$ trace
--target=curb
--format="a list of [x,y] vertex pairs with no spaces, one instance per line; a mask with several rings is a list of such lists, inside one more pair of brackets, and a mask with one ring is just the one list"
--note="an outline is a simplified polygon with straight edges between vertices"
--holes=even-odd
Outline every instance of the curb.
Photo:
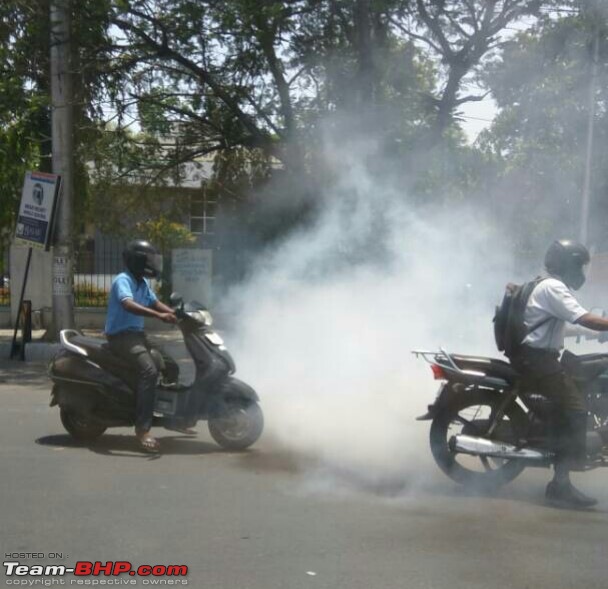
[[[61,348],[61,344],[57,343],[49,343],[35,342],[31,343],[25,344],[25,361],[43,363],[49,362]],[[0,342],[0,358],[8,360],[11,350],[11,343],[5,342]]]

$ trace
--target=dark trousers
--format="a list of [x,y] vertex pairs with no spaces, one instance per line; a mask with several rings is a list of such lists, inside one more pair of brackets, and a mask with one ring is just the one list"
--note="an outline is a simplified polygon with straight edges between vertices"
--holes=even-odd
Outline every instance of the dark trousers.
[[137,372],[136,401],[136,410],[135,427],[137,431],[148,431],[152,425],[156,386],[158,377],[158,371],[155,363],[150,353],[151,346],[144,332],[134,331],[127,331],[107,337],[111,353],[130,361]]
[[559,356],[558,352],[523,346],[520,352],[510,360],[513,366],[522,377],[522,387],[527,391],[536,392],[545,396],[552,401],[554,408],[551,425],[553,430],[556,448],[556,465],[569,470],[583,470],[586,462],[586,440],[587,416],[585,398],[573,380],[558,360]]

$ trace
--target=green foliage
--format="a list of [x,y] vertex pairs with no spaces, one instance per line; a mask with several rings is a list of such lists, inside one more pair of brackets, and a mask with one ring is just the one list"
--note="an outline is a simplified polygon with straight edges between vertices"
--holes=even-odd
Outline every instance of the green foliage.
[[151,242],[163,253],[168,252],[173,248],[194,244],[195,238],[189,230],[182,224],[171,220],[163,216],[157,218],[137,223],[136,228],[137,233]]
[[[504,48],[502,56],[486,73],[486,79],[501,110],[490,130],[480,137],[480,146],[501,172],[493,188],[493,199],[498,213],[504,221],[514,227],[519,247],[527,252],[539,249],[558,235],[577,237],[580,223],[580,208],[586,153],[592,56],[592,43],[595,25],[581,15],[569,15],[560,19],[547,19],[536,29],[522,33]],[[605,216],[608,211],[602,197],[608,184],[608,159],[603,147],[608,139],[608,84],[608,44],[604,30],[598,67],[597,89],[594,99],[597,106],[595,121],[595,152],[593,161],[594,193],[592,200],[592,243],[607,246]]]
[[[0,5],[0,122],[0,228],[10,233],[14,222],[25,171],[32,169],[51,171],[50,64],[49,1],[5,0]],[[85,163],[82,157],[83,147],[97,132],[92,122],[104,114],[97,101],[103,90],[109,86],[111,79],[103,69],[104,58],[109,50],[110,42],[107,35],[109,0],[82,0],[72,3],[72,48],[72,68],[74,79],[75,160],[77,173],[75,184],[79,198],[76,199],[77,219],[81,219],[86,202],[87,186]]]
[[[222,211],[237,215],[239,223],[260,229],[261,240],[276,238],[311,214],[311,196],[333,182],[336,171],[322,149],[328,134],[375,146],[367,164],[380,178],[388,175],[422,201],[439,200],[452,203],[491,196],[491,205],[521,193],[520,205],[536,234],[546,232],[559,215],[572,214],[571,197],[579,184],[586,111],[584,92],[588,75],[589,29],[593,22],[569,13],[549,16],[540,9],[578,3],[549,0],[443,1],[373,0],[333,1],[319,0],[259,1],[249,0],[84,0],[72,3],[76,165],[77,219],[110,234],[129,235],[139,228],[167,252],[171,245],[188,243],[192,237],[180,226],[190,197],[201,190],[194,185],[180,190],[186,165],[214,155],[214,173],[205,190],[218,198]],[[0,228],[11,226],[25,169],[49,167],[48,0],[7,0],[0,5],[0,133]],[[460,106],[481,96],[466,89],[478,82],[491,89],[502,111],[496,123],[475,148],[467,145],[457,119]],[[504,42],[503,29],[524,16],[527,29],[514,43]],[[549,190],[560,204],[552,218],[538,214],[542,195]],[[290,205],[270,214],[260,193],[272,177],[275,192],[264,196]],[[606,113],[604,81],[598,85],[599,119]],[[606,140],[606,125],[598,124],[598,141]]]
[[171,220],[162,215],[157,218],[137,223],[136,228],[137,234],[150,241],[163,255],[163,264],[159,294],[164,300],[168,300],[172,290],[171,283],[171,249],[192,245],[195,241],[195,237],[184,225]]
[[103,289],[90,284],[82,283],[84,284],[78,284],[74,286],[74,305],[77,307],[106,307],[108,303],[109,292]]

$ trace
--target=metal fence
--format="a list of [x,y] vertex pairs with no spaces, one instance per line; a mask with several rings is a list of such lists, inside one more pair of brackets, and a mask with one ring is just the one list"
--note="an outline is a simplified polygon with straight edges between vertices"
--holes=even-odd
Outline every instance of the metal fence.
[[74,297],[76,306],[83,307],[103,307],[107,305],[108,295],[113,277],[123,269],[122,254],[125,244],[124,240],[97,234],[95,237],[81,241],[75,251]]
[[9,264],[9,255],[10,253],[9,246],[4,244],[0,243],[0,307],[10,306],[10,287]]
[[[75,256],[74,277],[74,298],[75,306],[82,307],[103,307],[107,305],[108,296],[112,280],[123,269],[122,254],[125,244],[124,240],[97,234],[94,238],[84,239],[77,243],[74,249]],[[11,282],[9,272],[10,245],[0,243],[0,307],[10,306]]]

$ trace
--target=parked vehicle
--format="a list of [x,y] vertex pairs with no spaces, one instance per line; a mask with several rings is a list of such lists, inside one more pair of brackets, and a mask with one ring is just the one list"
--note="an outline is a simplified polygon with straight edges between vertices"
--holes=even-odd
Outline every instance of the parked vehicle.
[[[157,351],[153,355],[160,371],[154,411],[154,426],[188,428],[200,420],[207,420],[210,433],[216,442],[225,449],[242,450],[255,443],[263,431],[263,417],[257,393],[250,386],[234,377],[235,364],[222,339],[212,328],[212,316],[202,304],[195,302],[184,304],[179,295],[173,294],[171,300],[186,347],[194,362],[196,376],[190,386],[177,383],[176,366],[168,366]],[[82,441],[91,441],[103,434],[108,427],[133,426],[135,416],[135,373],[129,363],[111,353],[104,339],[85,336],[75,330],[63,330],[59,336],[63,347],[50,364],[49,373],[54,384],[51,395],[51,406],[59,406],[62,425],[75,438]]]
[[[435,379],[440,380],[441,384],[434,403],[428,406],[428,412],[417,419],[431,421],[430,438],[431,453],[441,470],[458,483],[485,487],[501,485],[515,479],[525,468],[534,466],[549,467],[554,460],[549,423],[553,405],[546,396],[520,388],[518,375],[508,362],[493,358],[451,354],[442,350],[438,352],[418,351],[413,353],[429,362]],[[589,468],[607,465],[606,458],[608,451],[608,354],[592,354],[577,356],[565,351],[561,361],[586,396],[588,411],[587,451]]]

